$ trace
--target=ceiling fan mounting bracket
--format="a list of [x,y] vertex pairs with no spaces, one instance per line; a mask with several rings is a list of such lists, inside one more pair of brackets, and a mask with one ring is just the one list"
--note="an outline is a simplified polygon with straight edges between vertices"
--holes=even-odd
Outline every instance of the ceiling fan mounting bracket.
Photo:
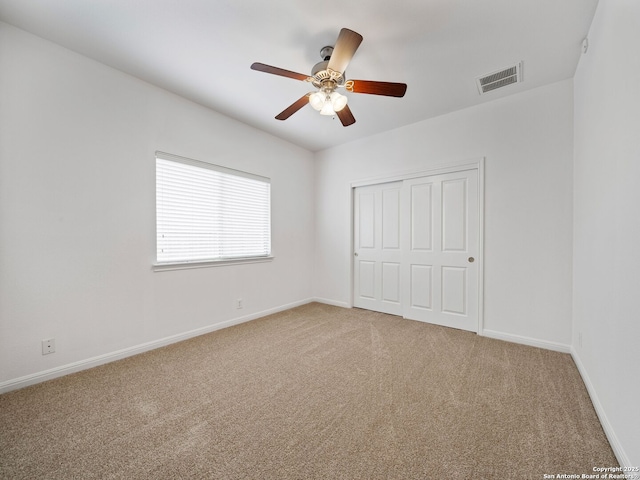
[[324,46],[320,51],[320,55],[323,60],[324,61],[328,61],[330,58],[333,52],[334,48],[333,46]]

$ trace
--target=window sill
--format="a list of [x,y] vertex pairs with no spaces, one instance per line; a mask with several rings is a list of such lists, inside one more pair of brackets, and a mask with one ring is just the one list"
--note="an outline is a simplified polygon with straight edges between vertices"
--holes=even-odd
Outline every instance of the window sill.
[[276,257],[272,256],[268,256],[264,257],[259,257],[239,258],[218,260],[183,262],[175,262],[157,263],[152,265],[153,271],[157,272],[177,270],[214,267],[245,264],[270,262]]

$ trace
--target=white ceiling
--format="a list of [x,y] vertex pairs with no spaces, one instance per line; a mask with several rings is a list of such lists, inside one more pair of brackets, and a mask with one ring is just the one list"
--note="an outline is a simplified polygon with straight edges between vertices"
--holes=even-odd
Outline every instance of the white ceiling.
[[[240,121],[314,151],[526,90],[573,77],[580,54],[582,41],[587,34],[598,0],[376,0],[312,2],[305,0],[0,0],[0,19],[94,59],[176,93]],[[403,99],[349,93],[349,105],[357,121],[353,126],[343,127],[338,118],[325,117],[307,106],[285,121],[274,120],[275,115],[313,88],[309,83],[250,70],[252,62],[260,62],[309,75],[312,66],[321,60],[319,52],[324,45],[333,45],[342,26],[356,31],[365,37],[347,70],[346,78],[408,83],[407,93]],[[475,78],[522,61],[524,82],[479,96]]]

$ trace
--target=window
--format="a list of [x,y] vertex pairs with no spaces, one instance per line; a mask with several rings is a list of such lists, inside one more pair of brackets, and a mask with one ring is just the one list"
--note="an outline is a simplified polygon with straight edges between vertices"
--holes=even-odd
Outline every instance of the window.
[[271,253],[270,202],[270,182],[268,178],[164,153],[156,152],[156,201],[157,265],[216,262],[262,258],[268,258]]

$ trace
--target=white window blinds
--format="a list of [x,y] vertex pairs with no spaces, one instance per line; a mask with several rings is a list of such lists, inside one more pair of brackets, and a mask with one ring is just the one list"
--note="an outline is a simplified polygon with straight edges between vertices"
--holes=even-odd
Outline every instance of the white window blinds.
[[259,176],[168,154],[156,152],[156,191],[157,263],[173,263],[197,262],[270,256],[271,250],[270,205],[270,179]]

